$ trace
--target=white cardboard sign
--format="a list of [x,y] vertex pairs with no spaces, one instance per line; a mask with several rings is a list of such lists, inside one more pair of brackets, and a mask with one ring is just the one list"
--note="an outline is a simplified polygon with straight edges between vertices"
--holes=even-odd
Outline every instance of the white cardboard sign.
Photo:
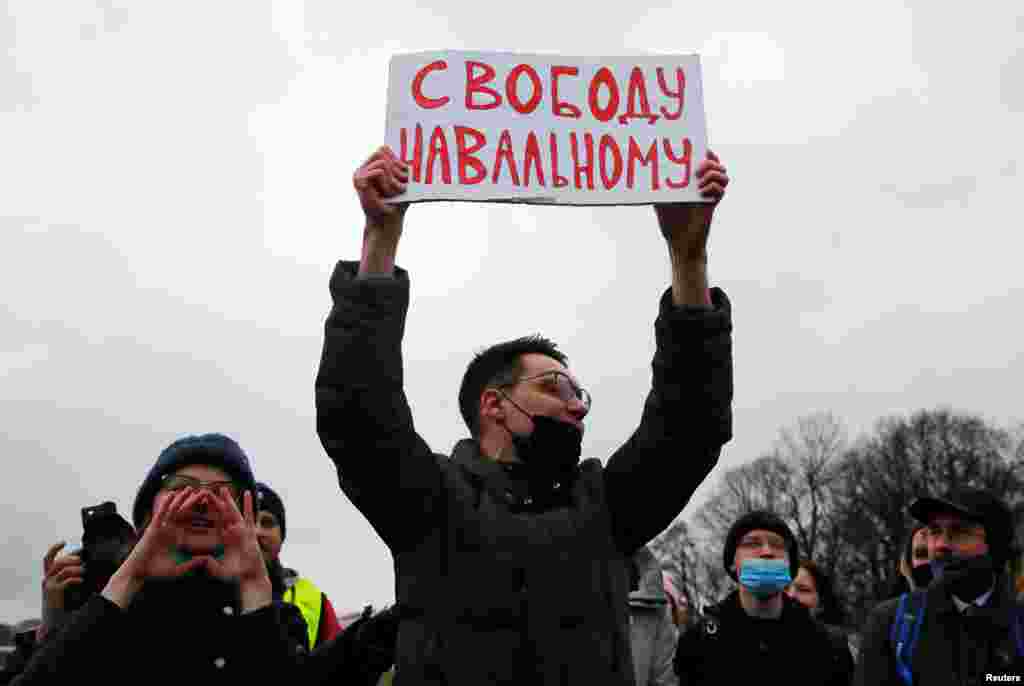
[[458,51],[441,51],[394,56],[390,62],[386,142],[411,168],[407,191],[393,201],[459,200],[590,205],[614,205],[701,201],[694,173],[706,153],[706,128],[699,57],[695,55],[597,58]]

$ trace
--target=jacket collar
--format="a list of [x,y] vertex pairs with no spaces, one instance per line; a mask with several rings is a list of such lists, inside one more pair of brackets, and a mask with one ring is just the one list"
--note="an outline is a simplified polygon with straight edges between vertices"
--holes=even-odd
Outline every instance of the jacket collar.
[[[741,604],[739,589],[737,588],[730,593],[725,599],[714,608],[715,613],[723,617],[728,616],[755,619],[744,610]],[[782,599],[782,613],[776,621],[788,623],[794,621],[811,621],[810,612],[802,605],[783,594]]]
[[[986,605],[970,609],[972,617],[983,617],[994,625],[1009,629],[1011,622],[1011,610],[1015,604],[1015,600],[1009,586],[1005,575],[1001,574],[996,576],[995,587]],[[952,596],[942,583],[930,585],[926,591],[928,607],[937,613],[943,614],[962,615]]]
[[481,454],[478,442],[472,439],[463,439],[458,442],[453,450],[452,459],[456,464],[474,476],[480,482],[487,485],[488,489],[497,494],[509,504],[520,506],[531,507],[538,498],[545,500],[549,499],[553,493],[566,490],[569,485],[547,480],[541,481],[532,478],[529,468],[525,464],[498,462]]

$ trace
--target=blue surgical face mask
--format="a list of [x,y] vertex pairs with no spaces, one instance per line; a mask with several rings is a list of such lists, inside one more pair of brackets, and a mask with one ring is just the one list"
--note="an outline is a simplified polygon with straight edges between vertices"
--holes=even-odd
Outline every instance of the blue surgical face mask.
[[766,598],[782,592],[792,580],[788,559],[774,559],[750,558],[742,561],[740,569],[739,582],[758,598]]

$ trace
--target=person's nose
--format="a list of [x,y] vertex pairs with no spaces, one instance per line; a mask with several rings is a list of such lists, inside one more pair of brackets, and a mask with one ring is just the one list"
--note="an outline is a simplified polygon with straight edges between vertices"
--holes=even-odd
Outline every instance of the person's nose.
[[589,411],[585,404],[579,398],[572,398],[568,404],[568,413],[577,420],[582,422],[587,415]]

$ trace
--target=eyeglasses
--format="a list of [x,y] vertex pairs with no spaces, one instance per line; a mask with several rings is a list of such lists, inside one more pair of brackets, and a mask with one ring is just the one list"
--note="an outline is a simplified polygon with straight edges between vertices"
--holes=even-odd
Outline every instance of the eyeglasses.
[[551,370],[539,374],[519,379],[512,383],[500,384],[499,388],[511,387],[529,381],[541,380],[541,385],[544,390],[553,393],[566,403],[577,400],[583,404],[585,410],[589,412],[592,405],[592,399],[588,391],[582,388],[567,374],[558,370]]
[[180,491],[187,488],[202,489],[207,489],[217,494],[222,487],[227,488],[241,510],[242,505],[243,487],[232,481],[204,481],[182,474],[170,474],[163,477],[161,484],[161,490],[172,492]]
[[766,545],[774,552],[783,552],[787,549],[784,539],[780,537],[745,537],[738,542],[738,547],[748,550],[758,550],[762,548]]
[[955,545],[976,543],[984,540],[985,534],[984,527],[976,525],[964,524],[959,523],[946,527],[935,525],[930,525],[925,529],[929,538],[943,536],[950,543]]

